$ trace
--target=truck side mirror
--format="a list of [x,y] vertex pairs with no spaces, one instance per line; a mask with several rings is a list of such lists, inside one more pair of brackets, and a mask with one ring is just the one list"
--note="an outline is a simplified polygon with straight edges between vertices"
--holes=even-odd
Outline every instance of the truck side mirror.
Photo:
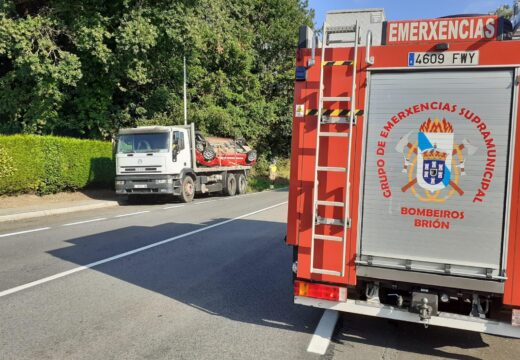
[[177,161],[177,156],[179,152],[179,145],[177,141],[175,141],[172,145],[172,161],[175,162]]

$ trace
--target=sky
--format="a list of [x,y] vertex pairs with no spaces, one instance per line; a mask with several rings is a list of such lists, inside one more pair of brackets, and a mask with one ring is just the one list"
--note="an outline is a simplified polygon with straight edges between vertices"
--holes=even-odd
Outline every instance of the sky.
[[326,12],[332,10],[352,9],[361,8],[384,8],[387,20],[398,20],[428,18],[434,18],[442,16],[465,13],[487,13],[494,10],[502,4],[507,4],[512,5],[513,0],[385,0],[309,0],[309,6],[316,10],[315,23],[321,29]]

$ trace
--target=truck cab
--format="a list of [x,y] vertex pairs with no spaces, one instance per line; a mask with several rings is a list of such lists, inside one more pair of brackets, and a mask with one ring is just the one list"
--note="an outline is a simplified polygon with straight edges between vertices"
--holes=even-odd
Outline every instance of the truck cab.
[[152,126],[120,130],[117,143],[116,162],[116,193],[130,195],[155,194],[169,194],[180,195],[180,177],[186,173],[193,172],[192,157],[189,144],[185,139],[189,139],[189,129],[183,127],[169,126]]

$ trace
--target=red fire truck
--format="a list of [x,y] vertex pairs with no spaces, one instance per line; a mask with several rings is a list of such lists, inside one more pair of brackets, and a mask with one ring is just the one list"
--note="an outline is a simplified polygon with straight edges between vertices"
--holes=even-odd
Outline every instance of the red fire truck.
[[520,121],[518,108],[520,72],[520,45],[511,22],[495,16],[462,16],[404,21],[386,21],[383,9],[333,11],[327,14],[321,41],[307,27],[301,30],[297,54],[287,244],[294,246],[294,292],[296,304],[413,322],[516,337],[520,337],[520,280]]

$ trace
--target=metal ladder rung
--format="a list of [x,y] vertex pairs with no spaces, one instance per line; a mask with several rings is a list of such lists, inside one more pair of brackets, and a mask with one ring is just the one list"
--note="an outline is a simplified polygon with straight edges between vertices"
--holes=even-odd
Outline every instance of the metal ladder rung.
[[331,132],[320,132],[320,136],[327,137],[349,137],[349,133]]
[[[317,225],[325,225],[344,226],[345,224],[345,223],[343,219],[339,219],[325,218],[318,216],[315,223]],[[351,219],[349,218],[346,223],[346,229],[351,227]]]
[[329,201],[322,200],[318,200],[317,203],[317,205],[322,206],[331,206],[340,207],[344,207],[344,203],[343,202]]
[[346,172],[347,170],[346,168],[342,167],[334,167],[322,166],[318,166],[317,171],[326,172]]
[[343,237],[337,236],[326,235],[320,234],[315,234],[314,237],[314,239],[321,240],[332,241],[339,242],[343,242]]
[[[320,124],[350,124],[349,119],[345,117],[338,117],[322,116],[322,118],[320,122]],[[355,123],[352,124],[355,125]]]
[[312,270],[311,268],[311,273],[321,274],[326,275],[340,276],[342,275],[341,272],[336,271],[332,270],[321,269],[317,268],[313,268]]
[[349,97],[341,97],[343,96],[335,97],[325,97],[324,95],[323,100],[325,102],[348,102],[352,99]]
[[318,216],[316,220],[316,224],[319,225],[326,225],[343,226],[344,224],[344,223],[342,219],[326,218]]

